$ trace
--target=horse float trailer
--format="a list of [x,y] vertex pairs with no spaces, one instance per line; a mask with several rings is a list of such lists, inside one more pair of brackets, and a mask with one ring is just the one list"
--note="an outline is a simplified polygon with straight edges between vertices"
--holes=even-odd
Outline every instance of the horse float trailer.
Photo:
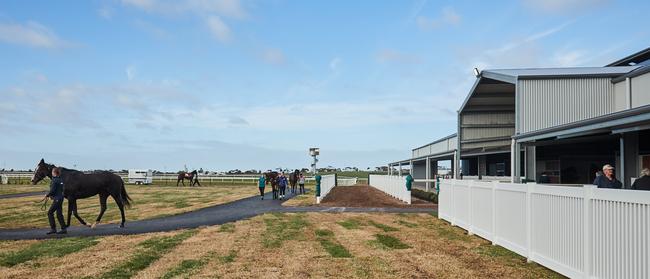
[[153,171],[150,169],[130,169],[128,175],[128,183],[131,184],[135,184],[139,185],[146,184],[151,184],[153,181]]

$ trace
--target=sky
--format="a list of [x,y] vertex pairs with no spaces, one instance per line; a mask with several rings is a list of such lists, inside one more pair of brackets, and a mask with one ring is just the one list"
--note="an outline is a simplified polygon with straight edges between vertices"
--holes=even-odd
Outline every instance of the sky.
[[649,1],[565,0],[476,1],[391,0],[327,1],[249,0],[99,0],[91,1],[1,1],[0,10],[0,168],[30,169],[40,160],[77,169],[111,169],[148,168],[170,171],[186,168],[210,170],[292,168],[309,167],[308,147],[321,148],[320,166],[371,168],[410,157],[411,149],[456,132],[456,112],[474,82],[473,69],[591,66],[601,66],[650,46]]

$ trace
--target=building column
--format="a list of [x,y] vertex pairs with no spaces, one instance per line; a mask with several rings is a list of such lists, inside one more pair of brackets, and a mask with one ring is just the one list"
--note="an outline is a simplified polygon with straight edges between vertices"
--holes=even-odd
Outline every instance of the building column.
[[515,141],[517,140],[513,139],[512,138],[511,145],[511,182],[514,183],[519,183],[520,181],[520,166],[521,162],[520,155],[520,144]]
[[534,146],[526,146],[525,149],[525,176],[527,181],[537,181],[536,162],[536,147]]
[[453,173],[454,179],[460,179],[460,170],[461,172],[460,165],[461,156],[460,153],[460,149],[457,149],[454,153],[453,166],[455,167],[452,167],[454,171]]
[[425,178],[427,181],[425,183],[425,190],[428,192],[430,188],[431,183],[428,180],[431,179],[431,173],[430,158],[427,157],[425,160],[426,163],[425,164],[426,169],[425,174]]
[[414,168],[413,161],[411,160],[409,160],[410,169],[409,173],[414,179]]
[[477,159],[477,161],[478,167],[477,172],[479,179],[482,179],[483,176],[487,175],[487,169],[486,156],[488,155],[479,155]]
[[390,164],[388,164],[388,174],[389,176],[392,175],[392,165]]
[[400,176],[402,176],[402,162],[399,163],[398,174]]
[[617,173],[617,177],[621,177],[620,179],[623,184],[624,188],[631,188],[631,178],[638,178],[640,169],[639,162],[639,137],[638,132],[630,132],[623,134],[624,142],[624,160],[623,166],[625,167],[625,172]]
[[619,145],[620,151],[619,149],[620,162],[620,166],[615,166],[617,167],[616,176],[620,179],[618,180],[622,179],[623,188],[625,188],[625,167],[626,169],[625,162],[625,141],[624,134],[621,134],[621,135],[619,139]]

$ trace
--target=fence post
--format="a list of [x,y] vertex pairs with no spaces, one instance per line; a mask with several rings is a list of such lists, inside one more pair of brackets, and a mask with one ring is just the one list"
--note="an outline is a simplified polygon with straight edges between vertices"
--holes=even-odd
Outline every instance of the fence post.
[[533,184],[526,184],[526,222],[526,252],[527,262],[531,262],[532,260],[532,203],[532,199]]
[[451,225],[455,227],[456,221],[456,203],[454,202],[455,190],[457,181],[455,179],[454,182],[450,185],[449,190],[449,198],[450,202],[449,211],[451,212],[450,217]]
[[491,202],[492,212],[491,216],[492,228],[492,245],[496,245],[497,232],[496,217],[497,219],[496,208],[496,189],[497,183],[498,182],[495,181],[491,182]]
[[584,278],[589,278],[591,271],[591,253],[592,251],[591,242],[592,237],[591,222],[592,215],[591,208],[592,210],[591,201],[593,197],[593,193],[595,186],[591,185],[583,185],[583,192],[584,193],[583,200],[583,233],[584,231],[583,240],[583,272]]
[[474,223],[473,204],[473,199],[472,201],[473,195],[472,191],[473,187],[473,185],[474,184],[470,183],[467,188],[468,188],[468,201],[469,219],[468,230],[468,235],[474,235]]

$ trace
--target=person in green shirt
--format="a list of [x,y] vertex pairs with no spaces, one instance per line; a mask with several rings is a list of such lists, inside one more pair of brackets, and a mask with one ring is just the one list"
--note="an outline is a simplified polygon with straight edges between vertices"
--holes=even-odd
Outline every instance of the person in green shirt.
[[262,201],[264,198],[265,180],[265,179],[264,175],[261,175],[259,179],[259,189]]
[[413,177],[409,174],[408,174],[405,179],[406,179],[406,187],[408,191],[411,191],[412,187],[412,182],[414,181]]
[[320,189],[321,179],[321,175],[317,174],[316,174],[315,178],[316,184],[316,188],[315,193],[316,191],[316,197],[319,197],[320,195]]

